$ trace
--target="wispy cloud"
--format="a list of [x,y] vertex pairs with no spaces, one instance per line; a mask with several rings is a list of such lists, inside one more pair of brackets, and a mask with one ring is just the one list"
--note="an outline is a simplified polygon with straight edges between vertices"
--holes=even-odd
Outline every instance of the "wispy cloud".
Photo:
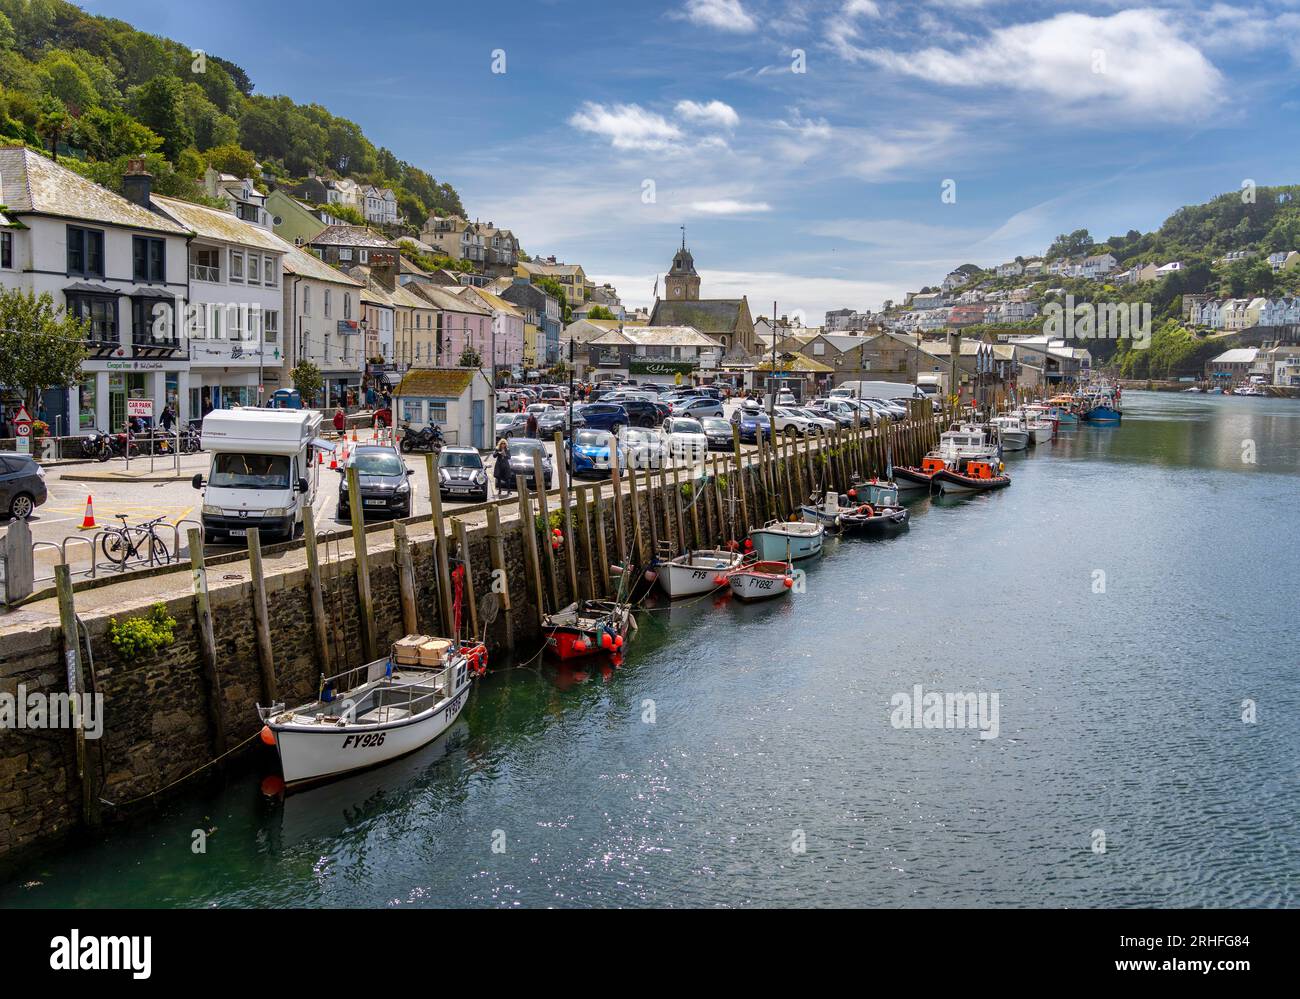
[[735,215],[771,212],[771,206],[766,202],[744,202],[732,199],[718,199],[720,200],[700,201],[692,202],[685,206],[690,212],[712,215]]
[[637,104],[617,104],[608,106],[586,101],[569,119],[569,124],[576,128],[607,138],[615,148],[625,150],[663,150],[682,138],[681,129],[659,114],[645,109]]
[[1002,27],[959,50],[932,47],[910,52],[884,47],[860,48],[843,32],[830,38],[842,56],[852,61],[862,61],[933,83],[962,88],[1012,88],[1050,99],[1056,109],[1076,110],[1091,115],[1109,115],[1198,117],[1209,113],[1218,103],[1224,78],[1196,46],[1180,37],[1172,19],[1162,11],[1141,8],[1102,17],[1075,13],[1060,14],[1045,20]]

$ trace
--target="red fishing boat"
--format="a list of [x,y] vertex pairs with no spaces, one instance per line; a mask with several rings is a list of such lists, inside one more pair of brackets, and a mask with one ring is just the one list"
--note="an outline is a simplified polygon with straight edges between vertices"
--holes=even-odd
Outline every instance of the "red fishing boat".
[[629,605],[612,601],[587,600],[572,604],[555,613],[546,616],[543,623],[548,650],[562,661],[597,654],[621,654],[637,626]]

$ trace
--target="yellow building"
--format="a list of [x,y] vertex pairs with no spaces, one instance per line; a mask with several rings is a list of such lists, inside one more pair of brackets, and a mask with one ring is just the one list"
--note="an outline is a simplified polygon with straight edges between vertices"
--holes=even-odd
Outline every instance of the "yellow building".
[[580,265],[557,263],[553,257],[545,260],[520,262],[515,269],[516,276],[526,278],[533,283],[545,277],[554,278],[564,289],[567,303],[572,307],[583,304],[589,291],[596,286],[588,279]]

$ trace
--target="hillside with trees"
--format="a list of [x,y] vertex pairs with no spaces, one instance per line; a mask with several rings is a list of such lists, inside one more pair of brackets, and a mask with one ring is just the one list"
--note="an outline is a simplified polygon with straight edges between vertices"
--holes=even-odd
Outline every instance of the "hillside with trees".
[[395,191],[401,213],[418,228],[430,214],[465,214],[457,190],[367,139],[358,125],[316,104],[297,104],[288,97],[259,95],[247,73],[233,62],[136,29],[121,20],[92,15],[62,0],[0,0],[0,141],[23,143],[57,153],[61,162],[117,190],[128,157],[145,155],[159,192],[196,200],[196,183],[208,165],[247,177],[256,161],[276,183],[288,183],[314,170],[324,176],[346,177]]

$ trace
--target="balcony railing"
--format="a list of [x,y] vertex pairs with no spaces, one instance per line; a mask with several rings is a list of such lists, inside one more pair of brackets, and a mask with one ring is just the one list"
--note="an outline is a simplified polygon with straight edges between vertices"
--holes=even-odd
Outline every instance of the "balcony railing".
[[215,283],[220,283],[220,267],[203,265],[190,263],[190,279],[194,280]]

